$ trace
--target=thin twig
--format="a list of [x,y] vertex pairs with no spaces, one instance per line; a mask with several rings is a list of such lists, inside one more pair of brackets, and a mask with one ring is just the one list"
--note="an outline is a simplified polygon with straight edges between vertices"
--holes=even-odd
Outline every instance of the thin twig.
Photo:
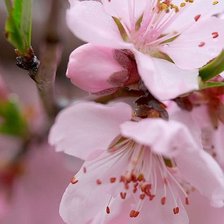
[[60,42],[59,33],[59,23],[61,15],[60,10],[61,9],[60,0],[51,0],[51,11],[49,15],[48,20],[46,27],[46,34],[43,42],[41,48],[40,55],[40,59],[41,63],[37,73],[34,78],[41,98],[45,109],[49,117],[53,119],[56,115],[58,111],[57,103],[55,98],[54,89],[56,73],[59,62],[61,58],[62,51],[62,47]]

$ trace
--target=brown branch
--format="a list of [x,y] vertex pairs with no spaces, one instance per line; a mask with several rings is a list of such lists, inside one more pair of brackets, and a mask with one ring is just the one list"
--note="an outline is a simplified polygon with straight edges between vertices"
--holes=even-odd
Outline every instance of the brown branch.
[[54,88],[56,73],[57,67],[60,59],[61,53],[61,46],[59,43],[51,44],[53,43],[44,42],[42,46],[40,59],[41,63],[37,73],[33,78],[36,83],[43,105],[49,117],[50,118],[54,118],[58,111],[58,109],[56,101],[54,92]]
[[58,109],[57,103],[55,97],[54,90],[55,80],[57,68],[61,58],[62,51],[62,47],[60,42],[59,33],[59,23],[61,16],[61,6],[60,0],[51,0],[51,9],[46,26],[46,34],[43,42],[41,46],[40,55],[40,59],[41,63],[37,73],[33,78],[36,83],[37,87],[45,109],[50,119],[52,119],[57,115]]

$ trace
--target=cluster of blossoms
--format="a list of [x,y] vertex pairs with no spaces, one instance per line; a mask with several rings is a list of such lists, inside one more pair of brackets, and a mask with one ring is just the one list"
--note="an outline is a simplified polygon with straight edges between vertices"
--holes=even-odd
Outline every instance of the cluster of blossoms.
[[[69,224],[127,224],[134,223],[138,224],[155,223],[189,224],[189,219],[185,208],[191,203],[191,193],[197,191],[207,197],[215,208],[224,206],[224,141],[224,88],[200,89],[201,83],[199,72],[201,68],[219,55],[224,47],[224,20],[216,15],[224,11],[224,2],[205,0],[89,0],[84,1],[70,0],[70,7],[67,13],[67,24],[74,34],[88,43],[74,50],[71,54],[68,66],[67,75],[76,86],[96,96],[95,101],[85,100],[76,102],[68,108],[61,112],[51,130],[49,139],[50,143],[55,146],[57,151],[62,151],[85,161],[81,169],[72,179],[61,201],[60,213],[64,221]],[[223,82],[223,78],[217,74],[215,81]]]

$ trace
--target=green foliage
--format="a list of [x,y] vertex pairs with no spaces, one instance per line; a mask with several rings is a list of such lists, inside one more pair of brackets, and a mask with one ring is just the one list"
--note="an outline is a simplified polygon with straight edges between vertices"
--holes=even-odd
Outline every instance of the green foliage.
[[25,136],[27,132],[27,124],[24,117],[19,108],[17,104],[14,100],[10,100],[6,101],[0,101],[0,133],[5,134],[17,136]]
[[11,45],[12,45],[17,49],[19,54],[22,55],[26,55],[28,51],[31,46],[31,39],[32,17],[32,0],[5,0],[6,8],[7,8],[8,16],[5,26],[5,31],[7,40],[9,41]]
[[224,51],[222,51],[220,55],[208,64],[200,69],[200,70],[199,74],[202,80],[203,81],[207,81],[214,77],[218,75],[222,72],[224,71]]
[[200,86],[200,89],[204,89],[218,87],[224,87],[224,82],[202,82]]

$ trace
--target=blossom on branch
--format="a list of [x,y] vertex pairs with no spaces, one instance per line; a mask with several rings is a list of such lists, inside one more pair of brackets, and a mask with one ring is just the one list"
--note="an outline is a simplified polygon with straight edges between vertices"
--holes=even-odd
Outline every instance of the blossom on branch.
[[118,219],[122,223],[140,223],[151,222],[160,224],[164,223],[164,219],[171,224],[189,223],[187,214],[184,207],[190,203],[189,194],[196,189],[211,200],[213,206],[220,207],[224,206],[224,176],[222,170],[213,158],[203,150],[200,139],[196,139],[189,129],[182,123],[174,120],[166,121],[159,118],[140,118],[135,116],[130,106],[124,103],[114,103],[103,105],[91,102],[79,102],[63,111],[58,117],[56,122],[51,130],[49,141],[57,150],[87,160],[76,176],[72,178],[71,182],[64,194],[60,207],[60,213],[66,223],[71,224],[76,223],[115,223]]
[[[98,80],[97,87],[106,89],[111,88],[110,77],[118,70],[114,68],[114,58],[103,59],[99,56],[102,51],[108,52],[113,52],[113,49],[119,50],[130,50],[134,56],[138,73],[148,90],[157,98],[161,100],[165,100],[174,98],[182,94],[199,89],[198,78],[198,69],[217,56],[222,51],[224,43],[224,22],[222,19],[212,16],[224,11],[224,5],[220,3],[209,0],[184,1],[180,0],[167,1],[155,0],[121,0],[82,1],[74,0],[70,2],[70,8],[67,13],[67,22],[70,29],[73,33],[83,40],[90,43],[85,48],[85,55],[93,56],[92,61],[88,56],[86,61],[83,59],[82,54],[74,53],[77,51],[83,51],[83,47],[79,48],[72,53],[69,63],[67,75],[71,78],[72,82],[81,88],[90,92],[96,92],[79,82],[86,77],[86,82],[91,81],[93,75],[94,81]],[[101,73],[96,72],[101,69],[106,71],[103,78],[103,84],[101,83],[102,77]],[[123,73],[122,77],[129,79],[129,75]],[[98,58],[97,62],[94,56],[95,54]],[[107,67],[111,64],[110,68]]]

